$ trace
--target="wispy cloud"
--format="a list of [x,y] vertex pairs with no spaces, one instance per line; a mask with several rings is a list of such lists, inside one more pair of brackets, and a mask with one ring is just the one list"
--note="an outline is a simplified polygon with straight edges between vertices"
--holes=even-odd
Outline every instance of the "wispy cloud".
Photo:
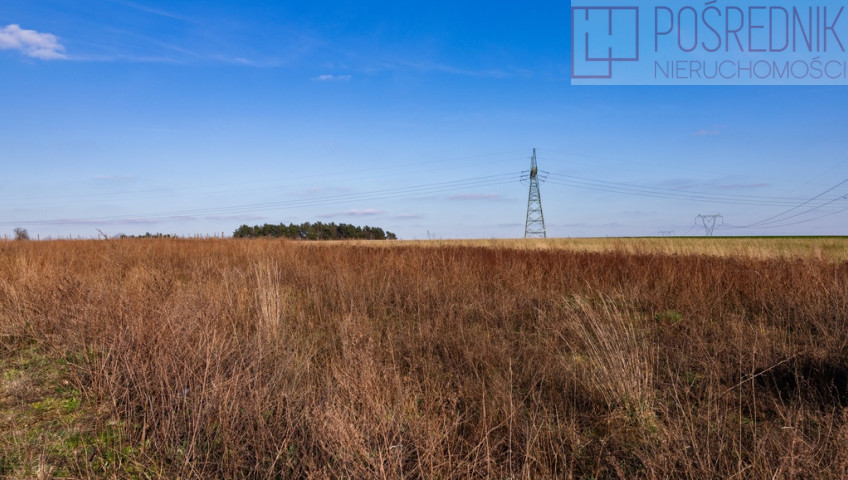
[[280,66],[279,62],[270,61],[266,62],[252,60],[242,57],[229,57],[217,54],[205,56],[187,53],[178,52],[177,56],[169,56],[168,54],[158,55],[112,54],[81,54],[63,57],[69,60],[83,62],[100,62],[104,63],[117,62],[147,64],[189,65],[204,64],[227,65],[238,67],[270,68]]
[[411,71],[423,73],[432,73],[471,77],[496,79],[515,78],[529,78],[534,76],[534,72],[530,70],[513,66],[505,68],[465,68],[437,61],[427,60],[413,60],[393,58],[387,58],[374,62],[370,59],[362,61],[368,66],[361,68],[364,72],[372,74],[383,71]]
[[298,192],[294,192],[295,195],[309,197],[324,196],[332,194],[343,194],[354,191],[349,187],[333,186],[329,187],[319,186],[314,186]]
[[248,215],[214,216],[207,216],[201,217],[190,215],[177,215],[159,218],[135,218],[113,219],[83,219],[67,218],[45,221],[40,221],[32,222],[33,224],[52,225],[80,225],[103,226],[138,225],[151,225],[160,224],[168,221],[193,222],[203,220],[233,220],[246,221],[263,220],[267,218],[262,216]]
[[764,188],[772,185],[769,183],[754,183],[750,184],[735,184],[719,185],[719,188],[727,190],[736,190],[753,189]]
[[503,195],[499,194],[491,193],[484,193],[482,194],[459,194],[453,195],[448,197],[449,200],[481,200],[496,201],[503,200]]
[[271,68],[278,67],[284,64],[285,62],[281,60],[269,59],[253,59],[242,56],[228,56],[219,54],[215,54],[210,56],[204,57],[198,55],[197,61],[204,62],[211,62],[228,65],[235,66],[262,68]]
[[221,60],[223,61],[239,65],[252,66],[258,66],[259,64],[249,59],[242,57],[236,57],[226,58],[226,57]]
[[164,128],[142,127],[134,127],[125,129],[128,131],[146,133],[151,133],[174,134],[181,134],[185,132],[183,130]]
[[332,81],[348,81],[352,79],[352,75],[339,75],[327,74],[323,74],[313,78],[315,79],[313,80],[325,82]]
[[721,134],[720,130],[716,129],[703,129],[693,133],[694,136],[717,136]]
[[247,221],[258,221],[265,220],[269,217],[253,215],[230,215],[228,216],[205,216],[204,219],[207,220],[224,220]]
[[345,217],[343,216],[354,217],[361,217],[376,216],[381,215],[385,213],[385,211],[375,209],[371,209],[359,210],[354,209],[343,212],[338,212],[336,213],[319,215],[320,218]]
[[179,59],[162,56],[131,55],[127,54],[78,54],[66,58],[69,60],[81,62],[90,62],[94,63],[99,62],[105,63],[110,62],[141,63],[155,63],[175,65],[182,65],[187,62]]
[[365,216],[374,216],[381,215],[385,213],[385,211],[375,209],[371,209],[359,210],[354,209],[350,210],[341,213],[341,215],[358,217]]
[[653,184],[659,187],[681,190],[713,190],[717,189],[724,190],[734,190],[755,189],[764,188],[772,185],[766,182],[743,183],[739,182],[740,178],[736,176],[725,176],[723,177],[708,179],[687,179],[683,178],[666,180]]
[[581,222],[579,223],[564,223],[566,224],[548,223],[547,226],[549,228],[581,228],[585,227],[602,228],[616,228],[626,226],[618,222],[613,222],[596,224]]
[[632,216],[642,216],[653,215],[657,213],[656,211],[652,211],[632,210],[628,210],[626,211],[620,212],[625,215]]
[[444,73],[453,75],[500,79],[515,76],[530,76],[531,72],[524,70],[513,72],[509,72],[499,69],[471,69],[461,68],[446,64],[430,62],[401,62],[399,66],[422,72],[433,72]]
[[119,176],[111,175],[96,175],[94,178],[98,180],[112,182],[120,182],[132,180],[136,178],[136,175],[132,174],[126,175],[117,175]]
[[701,180],[681,178],[673,178],[654,183],[654,185],[658,187],[682,190],[690,190],[695,189],[715,186],[717,181],[715,180]]
[[148,6],[125,0],[111,0],[111,2],[117,4],[132,8],[149,14],[184,21],[192,21],[190,18],[160,9],[153,8]]
[[422,215],[416,214],[400,214],[392,216],[392,219],[402,220],[409,219],[418,219],[422,218]]
[[150,225],[162,223],[162,220],[152,219],[131,219],[111,220],[89,219],[57,219],[59,220],[39,222],[39,224],[50,225],[85,225],[98,226],[121,225]]
[[10,24],[0,29],[0,49],[5,50],[18,50],[23,54],[29,57],[45,60],[55,60],[68,58],[64,55],[65,47],[59,43],[58,38],[52,34],[23,29],[18,24]]

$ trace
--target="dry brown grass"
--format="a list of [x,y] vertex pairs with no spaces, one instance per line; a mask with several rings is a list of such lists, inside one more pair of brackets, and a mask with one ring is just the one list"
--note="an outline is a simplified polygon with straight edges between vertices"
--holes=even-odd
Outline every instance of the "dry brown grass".
[[527,250],[564,250],[580,252],[611,252],[644,255],[656,254],[671,255],[698,255],[763,259],[785,258],[790,259],[812,259],[839,262],[848,260],[848,237],[642,237],[636,238],[580,238],[440,240],[385,242],[384,246],[410,245],[438,247],[445,246],[470,246]]
[[391,248],[341,243],[316,247],[295,242],[155,239],[114,241],[0,242],[0,351],[8,355],[31,341],[71,363],[76,385],[88,403],[104,409],[103,418],[120,419],[120,441],[132,447],[133,469],[102,470],[104,476],[220,477],[288,478],[840,478],[848,476],[848,266],[839,255],[819,259],[814,255],[703,255],[645,250],[572,248],[523,249],[501,244],[484,248],[446,243],[425,248],[400,242]]

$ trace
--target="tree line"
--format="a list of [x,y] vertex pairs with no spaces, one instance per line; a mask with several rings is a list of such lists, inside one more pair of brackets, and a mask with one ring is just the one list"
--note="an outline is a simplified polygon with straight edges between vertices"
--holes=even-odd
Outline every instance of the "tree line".
[[286,225],[282,223],[278,225],[268,224],[251,226],[243,225],[234,231],[233,238],[242,238],[272,237],[302,240],[337,240],[354,239],[377,240],[397,240],[396,234],[377,227],[366,226],[362,227],[343,223],[339,224],[318,222],[314,223],[307,222],[299,225],[293,224]]

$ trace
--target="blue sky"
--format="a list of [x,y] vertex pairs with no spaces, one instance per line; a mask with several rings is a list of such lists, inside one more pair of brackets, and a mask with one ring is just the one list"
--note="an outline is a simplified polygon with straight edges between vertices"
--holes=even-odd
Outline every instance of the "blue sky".
[[652,87],[570,86],[569,10],[567,2],[485,2],[274,2],[111,0],[4,0],[0,5],[0,79],[3,110],[0,121],[0,235],[20,225],[41,238],[126,233],[229,234],[241,224],[319,221],[378,225],[407,238],[522,237],[528,192],[519,175],[528,168],[531,149],[537,148],[540,168],[551,173],[541,189],[549,236],[615,236],[700,233],[693,223],[697,214],[723,214],[726,234],[848,234],[848,183],[832,188],[848,177],[848,87]]

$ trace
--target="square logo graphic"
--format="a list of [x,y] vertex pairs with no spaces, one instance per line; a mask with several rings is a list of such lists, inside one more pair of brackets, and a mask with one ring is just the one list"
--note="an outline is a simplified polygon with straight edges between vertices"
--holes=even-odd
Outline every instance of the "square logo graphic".
[[614,64],[618,62],[639,62],[639,8],[624,6],[572,6],[571,12],[572,34],[572,79],[613,79],[615,70]]

